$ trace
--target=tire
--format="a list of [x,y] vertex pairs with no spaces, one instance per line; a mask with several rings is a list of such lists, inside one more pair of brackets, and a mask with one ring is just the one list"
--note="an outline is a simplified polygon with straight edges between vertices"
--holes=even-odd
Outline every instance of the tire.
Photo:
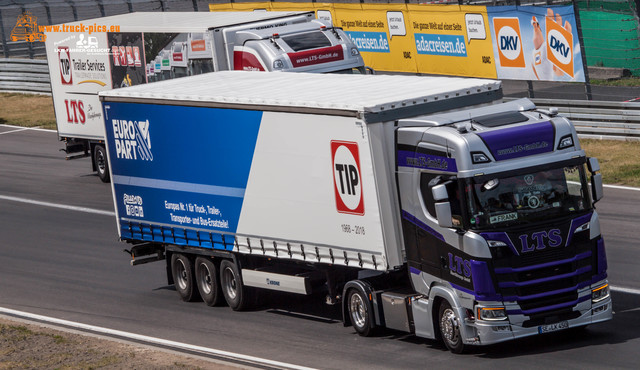
[[220,282],[218,275],[218,270],[211,259],[203,257],[197,257],[195,261],[195,280],[200,295],[204,302],[209,306],[215,306],[220,305],[223,301],[223,297]]
[[94,161],[95,167],[97,171],[98,176],[102,182],[107,183],[110,181],[109,167],[107,154],[104,146],[98,144],[95,148],[94,157]]
[[365,294],[360,289],[351,289],[347,295],[347,300],[346,302],[350,320],[352,325],[358,334],[362,336],[371,336],[374,331],[371,324],[373,321],[373,314]]
[[465,348],[461,334],[461,320],[451,306],[448,301],[442,301],[439,308],[438,322],[441,338],[447,348],[453,353],[459,354],[463,352]]
[[249,309],[253,303],[252,299],[255,300],[256,296],[254,291],[244,286],[237,265],[233,262],[229,260],[223,260],[220,265],[220,277],[221,289],[226,302],[235,311],[241,311]]
[[195,277],[193,268],[191,262],[187,256],[176,253],[171,256],[171,269],[175,287],[180,296],[183,301],[188,302],[196,301],[199,297],[198,292],[195,286]]

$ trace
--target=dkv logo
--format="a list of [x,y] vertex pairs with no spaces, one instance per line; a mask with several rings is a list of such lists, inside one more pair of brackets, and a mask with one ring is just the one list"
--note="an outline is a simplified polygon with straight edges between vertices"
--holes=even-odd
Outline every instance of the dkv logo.
[[573,38],[572,32],[564,28],[555,21],[553,17],[546,17],[547,57],[555,66],[574,78]]
[[522,40],[518,18],[494,18],[493,22],[499,54],[499,59],[501,67],[515,67],[522,68],[526,67],[522,43]]
[[334,186],[337,211],[341,213],[357,215],[364,215],[364,206],[359,155],[357,142],[335,141],[331,142],[332,163],[334,182]]
[[113,131],[116,155],[118,159],[125,159],[153,161],[153,156],[151,150],[151,144],[148,120],[142,121],[136,121],[112,119],[112,127]]

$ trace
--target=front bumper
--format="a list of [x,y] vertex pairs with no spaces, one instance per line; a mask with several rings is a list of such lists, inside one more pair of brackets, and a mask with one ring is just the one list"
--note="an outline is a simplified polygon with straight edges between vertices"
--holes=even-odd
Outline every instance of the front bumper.
[[[509,320],[492,322],[479,320],[465,322],[466,336],[464,343],[474,345],[487,345],[506,341],[540,334],[539,326],[527,327],[511,324]],[[592,305],[591,301],[584,302],[575,308],[583,313],[578,318],[567,320],[569,328],[573,328],[611,320],[613,315],[611,297]]]

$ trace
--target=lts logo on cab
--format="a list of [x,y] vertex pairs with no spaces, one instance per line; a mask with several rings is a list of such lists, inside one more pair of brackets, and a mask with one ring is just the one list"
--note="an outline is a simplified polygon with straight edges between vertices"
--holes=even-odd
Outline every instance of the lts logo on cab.
[[493,23],[499,55],[500,67],[515,67],[522,68],[526,67],[519,24],[519,18],[494,18]]
[[337,211],[341,213],[356,215],[364,215],[364,206],[359,155],[358,146],[356,142],[341,141],[333,140],[331,144],[332,162],[334,182],[334,186]]

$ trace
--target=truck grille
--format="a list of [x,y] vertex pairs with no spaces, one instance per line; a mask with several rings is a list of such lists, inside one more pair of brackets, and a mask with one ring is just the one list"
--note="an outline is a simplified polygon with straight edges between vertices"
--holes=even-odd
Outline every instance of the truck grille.
[[562,317],[568,315],[572,315],[571,310],[580,302],[591,297],[578,298],[578,290],[591,284],[592,276],[596,274],[597,268],[597,259],[596,242],[588,240],[589,232],[582,232],[574,235],[571,245],[564,247],[549,248],[524,255],[516,255],[509,247],[493,248],[494,257],[493,264],[497,288],[497,293],[503,296],[503,301],[519,303],[520,310],[509,312],[511,314],[522,314],[530,317],[530,321],[543,322],[545,317]]

